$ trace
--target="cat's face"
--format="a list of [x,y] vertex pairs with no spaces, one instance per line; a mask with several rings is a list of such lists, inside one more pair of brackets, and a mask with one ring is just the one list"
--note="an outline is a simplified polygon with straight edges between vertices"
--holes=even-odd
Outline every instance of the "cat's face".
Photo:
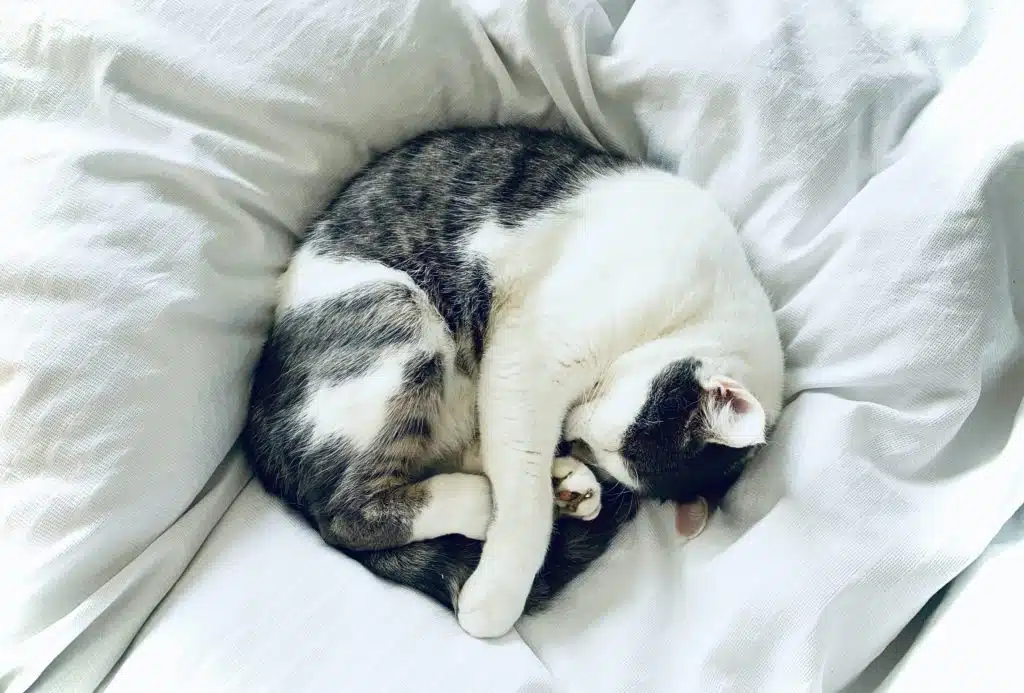
[[566,440],[586,443],[591,461],[618,481],[647,497],[688,503],[698,496],[719,500],[739,476],[752,451],[765,441],[766,414],[757,399],[741,384],[720,374],[708,373],[699,360],[690,358],[652,365],[636,358],[616,365],[592,393],[568,413],[565,434]]

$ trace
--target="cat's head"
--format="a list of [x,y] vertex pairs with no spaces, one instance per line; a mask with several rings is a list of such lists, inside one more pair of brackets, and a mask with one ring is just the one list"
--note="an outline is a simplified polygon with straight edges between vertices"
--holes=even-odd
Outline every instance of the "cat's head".
[[746,386],[722,373],[717,373],[696,357],[651,364],[641,359],[627,359],[613,368],[596,388],[568,412],[564,434],[567,441],[586,443],[589,460],[620,483],[648,497],[685,503],[701,496],[713,501],[720,500],[740,475],[752,452],[764,443],[768,424],[765,408]]

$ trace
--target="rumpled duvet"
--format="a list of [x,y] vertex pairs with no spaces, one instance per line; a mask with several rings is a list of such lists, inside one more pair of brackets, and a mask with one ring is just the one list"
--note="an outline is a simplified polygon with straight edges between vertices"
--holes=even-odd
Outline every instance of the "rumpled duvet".
[[[389,0],[105,0],[87,3],[14,0],[0,12],[0,374],[0,690],[21,691],[381,691],[625,693],[837,691],[850,684],[936,591],[972,563],[1024,500],[1022,313],[1024,307],[1024,10],[1015,2],[857,0],[805,2],[730,0]],[[652,160],[708,188],[735,221],[753,265],[772,297],[787,357],[786,407],[772,440],[701,536],[686,544],[674,535],[670,508],[651,504],[557,606],[496,643],[471,640],[440,608],[405,590],[380,582],[323,543],[252,480],[235,446],[246,402],[248,372],[259,351],[291,244],[336,187],[379,150],[430,127],[495,121],[567,126],[598,144]]]

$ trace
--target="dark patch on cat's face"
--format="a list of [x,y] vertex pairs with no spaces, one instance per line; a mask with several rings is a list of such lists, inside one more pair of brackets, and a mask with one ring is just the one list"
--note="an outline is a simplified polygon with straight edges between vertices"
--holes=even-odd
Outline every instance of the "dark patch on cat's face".
[[619,452],[632,476],[639,484],[639,492],[652,498],[689,503],[701,495],[713,503],[720,500],[738,479],[753,448],[735,448],[708,442],[701,401],[708,395],[698,380],[700,362],[695,359],[685,359],[669,365],[653,380],[648,397],[633,423],[624,431]]

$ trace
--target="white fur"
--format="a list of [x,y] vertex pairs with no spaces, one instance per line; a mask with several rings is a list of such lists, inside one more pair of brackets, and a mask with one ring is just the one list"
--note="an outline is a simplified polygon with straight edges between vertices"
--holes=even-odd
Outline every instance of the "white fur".
[[709,441],[732,447],[746,447],[764,443],[767,423],[765,411],[759,401],[738,382],[724,376],[716,376],[705,386],[712,392],[722,392],[721,398],[712,397],[708,399],[703,413],[708,426]]
[[407,274],[376,262],[360,260],[336,260],[317,254],[307,247],[302,247],[295,254],[288,268],[283,274],[279,283],[278,314],[295,309],[307,304],[335,298],[359,286],[379,282],[399,283],[412,287],[416,286]]
[[566,437],[571,440],[586,440],[590,448],[593,463],[600,467],[620,483],[630,488],[637,488],[638,484],[618,451],[626,427],[630,425],[645,402],[650,384],[650,377],[624,378],[617,380],[614,396],[606,395],[599,400],[588,400],[570,409],[565,422]]
[[421,482],[428,487],[429,499],[428,504],[420,510],[413,523],[411,541],[420,541],[450,534],[462,534],[470,538],[484,540],[491,516],[492,502],[489,481],[481,475],[461,473],[435,475]]
[[370,447],[387,419],[387,402],[400,388],[403,376],[404,359],[393,357],[382,358],[370,372],[336,385],[322,385],[309,395],[304,413],[306,418],[313,423],[314,439],[322,440],[336,436],[343,436],[360,448]]
[[[584,463],[571,456],[562,456],[554,459],[552,467],[552,476],[555,482],[556,505],[561,509],[564,514],[587,521],[595,519],[601,510],[601,486],[594,474]],[[565,491],[590,496],[580,501],[575,511],[570,510],[567,503],[558,498],[558,494]]]
[[708,194],[674,175],[649,170],[610,175],[590,183],[575,199],[526,223],[527,229],[505,230],[493,223],[483,225],[469,247],[486,259],[496,284],[488,343],[482,363],[478,398],[483,468],[491,483],[495,509],[480,563],[460,594],[457,614],[464,630],[477,637],[494,637],[508,632],[520,615],[532,581],[543,560],[550,533],[550,452],[557,442],[562,417],[571,404],[600,389],[599,382],[614,368],[626,383],[610,395],[612,403],[594,399],[589,415],[597,416],[603,404],[623,412],[637,397],[642,382],[652,376],[652,365],[690,356],[702,358],[708,377],[726,376],[741,383],[761,405],[769,423],[781,408],[782,370],[781,348],[768,299],[748,265],[732,224]]

